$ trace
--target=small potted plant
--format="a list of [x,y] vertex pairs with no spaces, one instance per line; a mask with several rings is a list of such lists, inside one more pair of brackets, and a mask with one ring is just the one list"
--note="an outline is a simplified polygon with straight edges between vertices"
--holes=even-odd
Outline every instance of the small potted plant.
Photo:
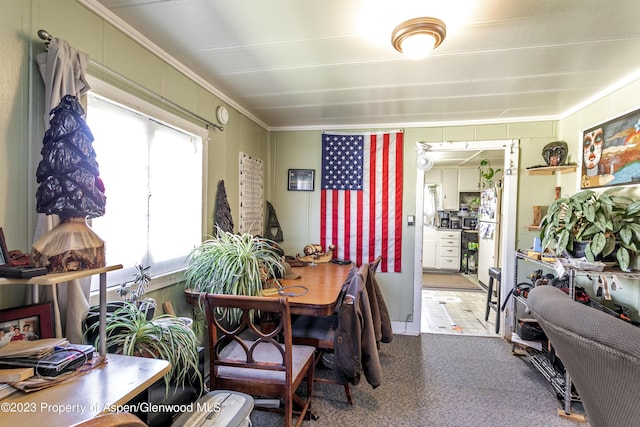
[[156,306],[156,301],[152,298],[143,298],[151,280],[151,276],[149,272],[150,266],[145,267],[141,264],[135,264],[136,271],[133,281],[123,283],[116,289],[116,293],[125,301],[134,305],[146,314],[148,319],[153,318]]
[[[127,304],[131,304],[145,314],[147,320],[151,320],[154,316],[156,305],[156,301],[152,298],[143,298],[151,280],[151,276],[149,272],[150,266],[145,267],[140,264],[135,265],[136,271],[133,282],[126,282],[118,285],[116,292],[122,299],[122,301],[114,301],[108,302],[106,307],[108,315],[123,307]],[[97,336],[97,331],[94,326],[98,324],[100,307],[96,305],[90,308],[85,319],[84,326],[86,339],[89,343],[93,343]]]
[[549,248],[562,257],[566,254],[578,258],[583,256],[591,262],[610,256],[616,259],[620,269],[628,272],[631,260],[640,247],[640,201],[635,201],[627,197],[613,194],[622,188],[610,188],[598,195],[594,190],[585,190],[568,197],[556,199],[550,206],[540,225],[540,236],[543,250]]
[[[162,315],[151,320],[147,319],[146,314],[135,305],[129,302],[125,302],[122,307],[113,312],[108,314],[106,322],[106,345],[110,352],[129,356],[148,357],[167,360],[171,365],[171,369],[164,377],[167,394],[171,383],[182,387],[189,386],[196,388],[199,394],[203,388],[203,381],[199,368],[198,339],[193,331],[181,318],[171,315]],[[98,329],[98,323],[89,327],[88,332],[93,333]],[[95,346],[99,349],[99,343],[96,338]]]
[[480,163],[478,168],[479,170],[481,180],[480,183],[481,190],[489,189],[494,188],[496,184],[500,181],[501,176],[500,172],[503,170],[499,169],[494,169],[490,164],[489,160],[483,159]]
[[[261,294],[264,282],[270,277],[281,277],[284,271],[284,261],[282,256],[274,247],[274,243],[267,239],[249,234],[235,234],[224,231],[218,227],[216,231],[216,236],[210,238],[194,249],[189,256],[189,263],[185,275],[185,288],[195,292],[202,292],[223,294],[257,296]],[[229,309],[224,316],[227,321],[237,320],[238,312]]]

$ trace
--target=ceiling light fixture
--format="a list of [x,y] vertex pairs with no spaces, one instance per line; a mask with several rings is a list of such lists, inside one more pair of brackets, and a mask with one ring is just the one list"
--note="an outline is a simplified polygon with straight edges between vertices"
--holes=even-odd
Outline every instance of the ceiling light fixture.
[[429,55],[431,51],[440,45],[446,36],[446,26],[444,22],[436,18],[426,17],[420,17],[405,21],[398,25],[392,32],[392,43],[395,49],[412,59],[421,59]]

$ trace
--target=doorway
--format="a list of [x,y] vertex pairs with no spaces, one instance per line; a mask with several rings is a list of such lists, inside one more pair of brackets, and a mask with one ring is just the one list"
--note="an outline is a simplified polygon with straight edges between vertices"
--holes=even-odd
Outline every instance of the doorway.
[[[458,284],[447,289],[446,285],[435,287],[424,283],[422,258],[423,254],[423,236],[430,217],[423,215],[425,196],[424,192],[426,171],[418,168],[416,183],[416,244],[414,311],[419,317],[420,333],[440,333],[482,336],[495,336],[495,311],[491,311],[488,321],[484,321],[486,302],[486,288],[477,280],[477,274],[467,274],[457,271],[449,271],[449,279],[452,284],[464,279],[478,284],[476,288],[458,289]],[[486,156],[491,156],[496,168],[501,168],[503,172],[503,196],[502,223],[515,224],[517,212],[517,194],[518,140],[502,140],[500,141],[482,141],[455,143],[429,143],[427,155],[433,167],[450,167],[473,166]],[[515,227],[506,227],[500,238],[500,260],[512,260],[515,249]],[[511,277],[513,273],[513,262],[500,262],[504,277]],[[510,335],[510,324],[505,324],[503,317],[501,324],[505,326],[501,331],[502,336]],[[503,296],[507,294],[506,283],[501,283]]]

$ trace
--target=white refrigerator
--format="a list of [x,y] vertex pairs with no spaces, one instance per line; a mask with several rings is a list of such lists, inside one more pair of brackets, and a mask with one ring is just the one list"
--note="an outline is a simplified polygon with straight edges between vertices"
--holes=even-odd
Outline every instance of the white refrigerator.
[[485,285],[488,285],[489,279],[488,269],[491,267],[499,267],[500,259],[500,239],[501,217],[501,188],[495,188],[486,189],[481,192],[480,204],[478,212],[478,280]]

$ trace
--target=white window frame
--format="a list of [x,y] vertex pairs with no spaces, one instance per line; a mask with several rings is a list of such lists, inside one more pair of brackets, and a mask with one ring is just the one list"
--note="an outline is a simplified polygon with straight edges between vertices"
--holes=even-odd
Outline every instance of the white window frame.
[[[165,124],[189,132],[202,138],[202,200],[201,235],[205,235],[206,222],[207,190],[207,153],[209,137],[208,130],[158,107],[92,76],[88,76],[88,81],[91,88],[91,93],[150,117]],[[165,273],[160,275],[153,275],[153,265],[150,271],[153,276],[148,288],[147,293],[184,281],[184,269]],[[122,300],[116,293],[116,285],[125,281],[132,281],[133,275],[126,275],[122,281],[123,275],[116,272],[107,273],[107,280],[108,284],[107,295],[107,300]],[[91,290],[90,304],[98,304],[98,290]],[[97,158],[98,164],[101,159]],[[92,289],[96,288],[93,283]]]

